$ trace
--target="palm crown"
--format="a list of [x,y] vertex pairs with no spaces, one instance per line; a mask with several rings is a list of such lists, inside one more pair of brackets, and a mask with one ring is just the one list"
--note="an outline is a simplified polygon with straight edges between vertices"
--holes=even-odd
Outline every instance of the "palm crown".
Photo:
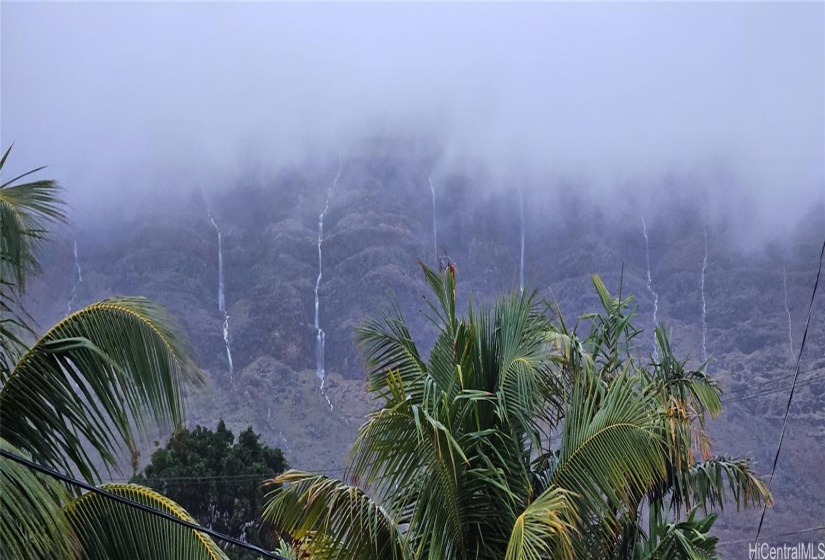
[[368,369],[368,391],[382,404],[360,428],[344,482],[309,473],[291,471],[274,480],[288,485],[272,490],[263,517],[296,537],[296,547],[314,558],[354,559],[387,558],[491,559],[588,558],[687,558],[715,556],[715,539],[708,533],[716,515],[697,516],[697,505],[707,512],[732,499],[738,507],[770,500],[769,493],[746,461],[709,456],[703,429],[706,416],[720,413],[719,388],[702,367],[693,372],[673,356],[664,327],[656,330],[660,361],[645,363],[634,355],[631,299],[613,298],[598,277],[592,278],[604,309],[569,328],[560,313],[553,322],[533,294],[513,294],[499,299],[491,309],[469,305],[466,317],[457,315],[454,268],[440,273],[422,267],[431,290],[430,317],[438,329],[438,337],[426,359],[413,340],[400,311],[394,305],[384,311],[380,320],[368,320],[357,332]]

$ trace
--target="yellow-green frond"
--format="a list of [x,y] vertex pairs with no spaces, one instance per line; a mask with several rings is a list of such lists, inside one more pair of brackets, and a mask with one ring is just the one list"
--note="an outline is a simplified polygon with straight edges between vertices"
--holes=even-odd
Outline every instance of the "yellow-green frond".
[[508,545],[505,560],[541,560],[545,558],[572,559],[574,555],[572,537],[577,530],[570,520],[574,519],[576,510],[567,492],[552,486],[531,503],[517,519],[512,531]]
[[[94,493],[87,493],[71,501],[64,510],[78,538],[84,559],[93,560],[110,560],[140,558],[146,560],[227,560],[226,555],[208,535]],[[194,519],[175,502],[148,488],[132,484],[108,484],[100,487],[109,492],[189,522],[195,523]]]
[[[74,558],[77,551],[77,544],[73,538],[73,533],[67,520],[60,510],[60,501],[67,496],[65,489],[59,484],[51,480],[39,476],[26,467],[4,457],[0,457],[0,548],[4,557],[22,560],[38,560],[49,557],[58,560]],[[0,449],[18,455],[23,454],[4,440],[0,439]]]
[[0,403],[4,416],[0,429],[0,435],[15,446],[28,452],[36,461],[69,470],[75,467],[88,479],[94,479],[97,473],[86,449],[91,445],[107,465],[115,465],[115,453],[133,441],[133,425],[143,429],[149,419],[160,425],[179,425],[183,417],[183,389],[186,384],[201,382],[201,375],[188,356],[186,344],[175,328],[175,322],[163,308],[142,298],[112,298],[86,307],[63,319],[34,344],[20,359],[0,392]]

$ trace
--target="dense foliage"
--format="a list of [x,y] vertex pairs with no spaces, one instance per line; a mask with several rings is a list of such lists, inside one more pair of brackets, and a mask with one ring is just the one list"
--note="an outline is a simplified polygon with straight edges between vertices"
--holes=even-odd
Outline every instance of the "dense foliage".
[[263,500],[261,481],[281,473],[288,467],[280,449],[270,447],[260,442],[260,436],[249,427],[240,434],[236,443],[233,434],[221,419],[215,431],[198,425],[193,431],[183,427],[174,433],[164,447],[155,451],[143,472],[134,478],[133,482],[153,488],[178,503],[202,525],[233,537],[266,546],[259,538],[257,525]]
[[664,327],[657,329],[658,357],[643,358],[633,340],[640,333],[632,324],[631,298],[613,298],[599,278],[592,278],[603,310],[583,316],[571,329],[559,311],[552,316],[530,293],[502,296],[492,308],[469,307],[465,318],[456,313],[455,268],[439,273],[423,268],[431,289],[430,316],[440,333],[427,358],[420,352],[398,307],[386,310],[381,320],[369,320],[358,333],[368,366],[369,392],[382,404],[360,429],[344,482],[308,472],[290,471],[272,481],[286,485],[272,489],[263,517],[296,537],[300,551],[318,559],[436,558],[440,559],[641,558],[716,558],[716,540],[709,532],[716,516],[712,511],[731,501],[738,507],[770,501],[770,495],[747,461],[712,456],[704,432],[705,419],[721,413],[720,388],[702,367],[692,370],[674,356]]
[[[0,546],[4,557],[19,559],[134,558],[218,559],[226,557],[207,536],[135,510],[92,493],[80,494],[77,488],[64,486],[11,459],[16,455],[69,474],[77,473],[89,483],[100,483],[100,465],[117,470],[119,453],[135,448],[136,437],[150,423],[179,426],[183,418],[183,389],[202,381],[201,374],[190,359],[186,344],[165,309],[143,298],[110,298],[71,313],[39,337],[22,303],[28,278],[39,273],[39,246],[47,238],[48,226],[65,221],[58,185],[53,180],[19,181],[40,170],[35,169],[0,184],[0,448],[7,455],[0,458]],[[176,503],[144,487],[103,485],[106,489],[184,520],[192,520]],[[0,160],[1,173],[11,149]]]

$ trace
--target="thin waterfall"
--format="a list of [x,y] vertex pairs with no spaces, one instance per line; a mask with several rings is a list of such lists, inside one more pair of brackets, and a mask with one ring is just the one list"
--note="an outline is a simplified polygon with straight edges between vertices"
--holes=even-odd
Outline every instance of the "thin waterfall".
[[222,234],[215,223],[210,216],[210,220],[217,231],[218,241],[218,256],[219,276],[218,299],[219,311],[226,312],[225,303],[224,278],[223,269],[222,244]]
[[795,346],[793,336],[793,327],[791,314],[789,308],[788,298],[787,279],[786,267],[783,266],[783,277],[784,299],[784,303],[788,321],[788,326],[789,348],[791,357],[795,357]]
[[318,273],[315,286],[315,319],[314,324],[316,331],[316,374],[321,381],[321,391],[324,395],[331,410],[333,406],[327,395],[323,391],[325,379],[325,333],[320,323],[319,311],[320,307],[319,291],[321,282],[323,275],[323,257],[322,252],[323,238],[323,225],[325,215],[329,208],[330,199],[336,187],[341,175],[343,166],[342,160],[339,155],[339,166],[338,171],[331,187],[328,189],[324,209],[319,215],[318,224],[318,236],[317,240],[318,260]]
[[654,328],[653,337],[653,354],[654,358],[658,363],[658,353],[655,334],[655,328],[657,325],[658,299],[658,295],[652,288],[652,281],[650,259],[649,241],[646,223],[643,214],[642,216],[643,232],[645,240],[646,250],[647,274],[647,288],[653,299],[654,306],[653,317],[653,324]]
[[702,311],[702,349],[703,361],[707,362],[707,334],[706,311],[705,283],[706,277],[706,272],[708,257],[708,242],[707,229],[704,227],[704,257],[702,262],[701,277],[701,289]]
[[218,243],[218,310],[223,313],[224,319],[222,329],[223,339],[226,351],[230,380],[234,380],[234,369],[229,340],[229,315],[226,309],[225,300],[224,273],[222,250],[222,233],[211,213],[211,208],[204,189],[202,189],[202,192],[207,212],[207,216],[217,235]]
[[73,246],[73,250],[75,270],[75,280],[70,295],[67,306],[67,315],[71,314],[73,309],[73,305],[76,299],[79,286],[83,281],[82,270],[79,262],[77,241],[75,239]]

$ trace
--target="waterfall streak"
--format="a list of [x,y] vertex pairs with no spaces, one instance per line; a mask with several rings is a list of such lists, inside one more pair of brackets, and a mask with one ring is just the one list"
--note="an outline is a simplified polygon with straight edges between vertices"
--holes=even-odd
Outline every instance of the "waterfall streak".
[[706,305],[705,288],[706,272],[708,256],[708,243],[707,230],[704,228],[704,255],[701,272],[701,288],[702,310],[702,349],[703,361],[707,361],[707,340]]
[[79,285],[83,282],[82,271],[79,261],[77,241],[75,239],[73,247],[74,262],[75,268],[75,281],[72,288],[67,306],[67,315],[72,312],[74,302],[75,302]]
[[658,354],[655,335],[655,328],[657,325],[658,299],[658,295],[652,288],[652,281],[650,259],[649,241],[646,223],[642,215],[643,231],[645,240],[646,252],[647,274],[647,288],[653,299],[654,306],[653,315],[653,324],[654,328],[653,339],[653,355],[655,360],[658,361]]
[[[316,374],[321,381],[320,391],[323,392],[325,378],[325,361],[324,357],[325,349],[325,333],[320,324],[319,310],[320,306],[319,291],[321,282],[323,275],[323,260],[322,256],[323,232],[323,228],[324,218],[329,208],[330,199],[336,187],[341,175],[343,163],[339,156],[339,166],[338,171],[331,187],[328,189],[324,209],[319,215],[318,222],[318,236],[317,240],[318,260],[318,273],[315,284],[314,301],[315,307],[314,326],[316,330]],[[333,406],[324,393],[331,410]]]
[[229,340],[229,315],[226,309],[225,300],[224,271],[222,251],[222,233],[211,213],[211,208],[204,189],[202,192],[207,212],[207,216],[217,235],[218,243],[218,310],[223,313],[224,319],[222,329],[223,340],[225,345],[229,371],[230,380],[234,379],[234,369]]
[[786,269],[787,268],[783,267],[783,276],[784,298],[785,310],[787,315],[788,321],[788,325],[789,347],[792,358],[796,355],[794,350],[795,346],[793,336],[793,327],[791,314],[789,308],[788,299],[787,280],[787,276]]

